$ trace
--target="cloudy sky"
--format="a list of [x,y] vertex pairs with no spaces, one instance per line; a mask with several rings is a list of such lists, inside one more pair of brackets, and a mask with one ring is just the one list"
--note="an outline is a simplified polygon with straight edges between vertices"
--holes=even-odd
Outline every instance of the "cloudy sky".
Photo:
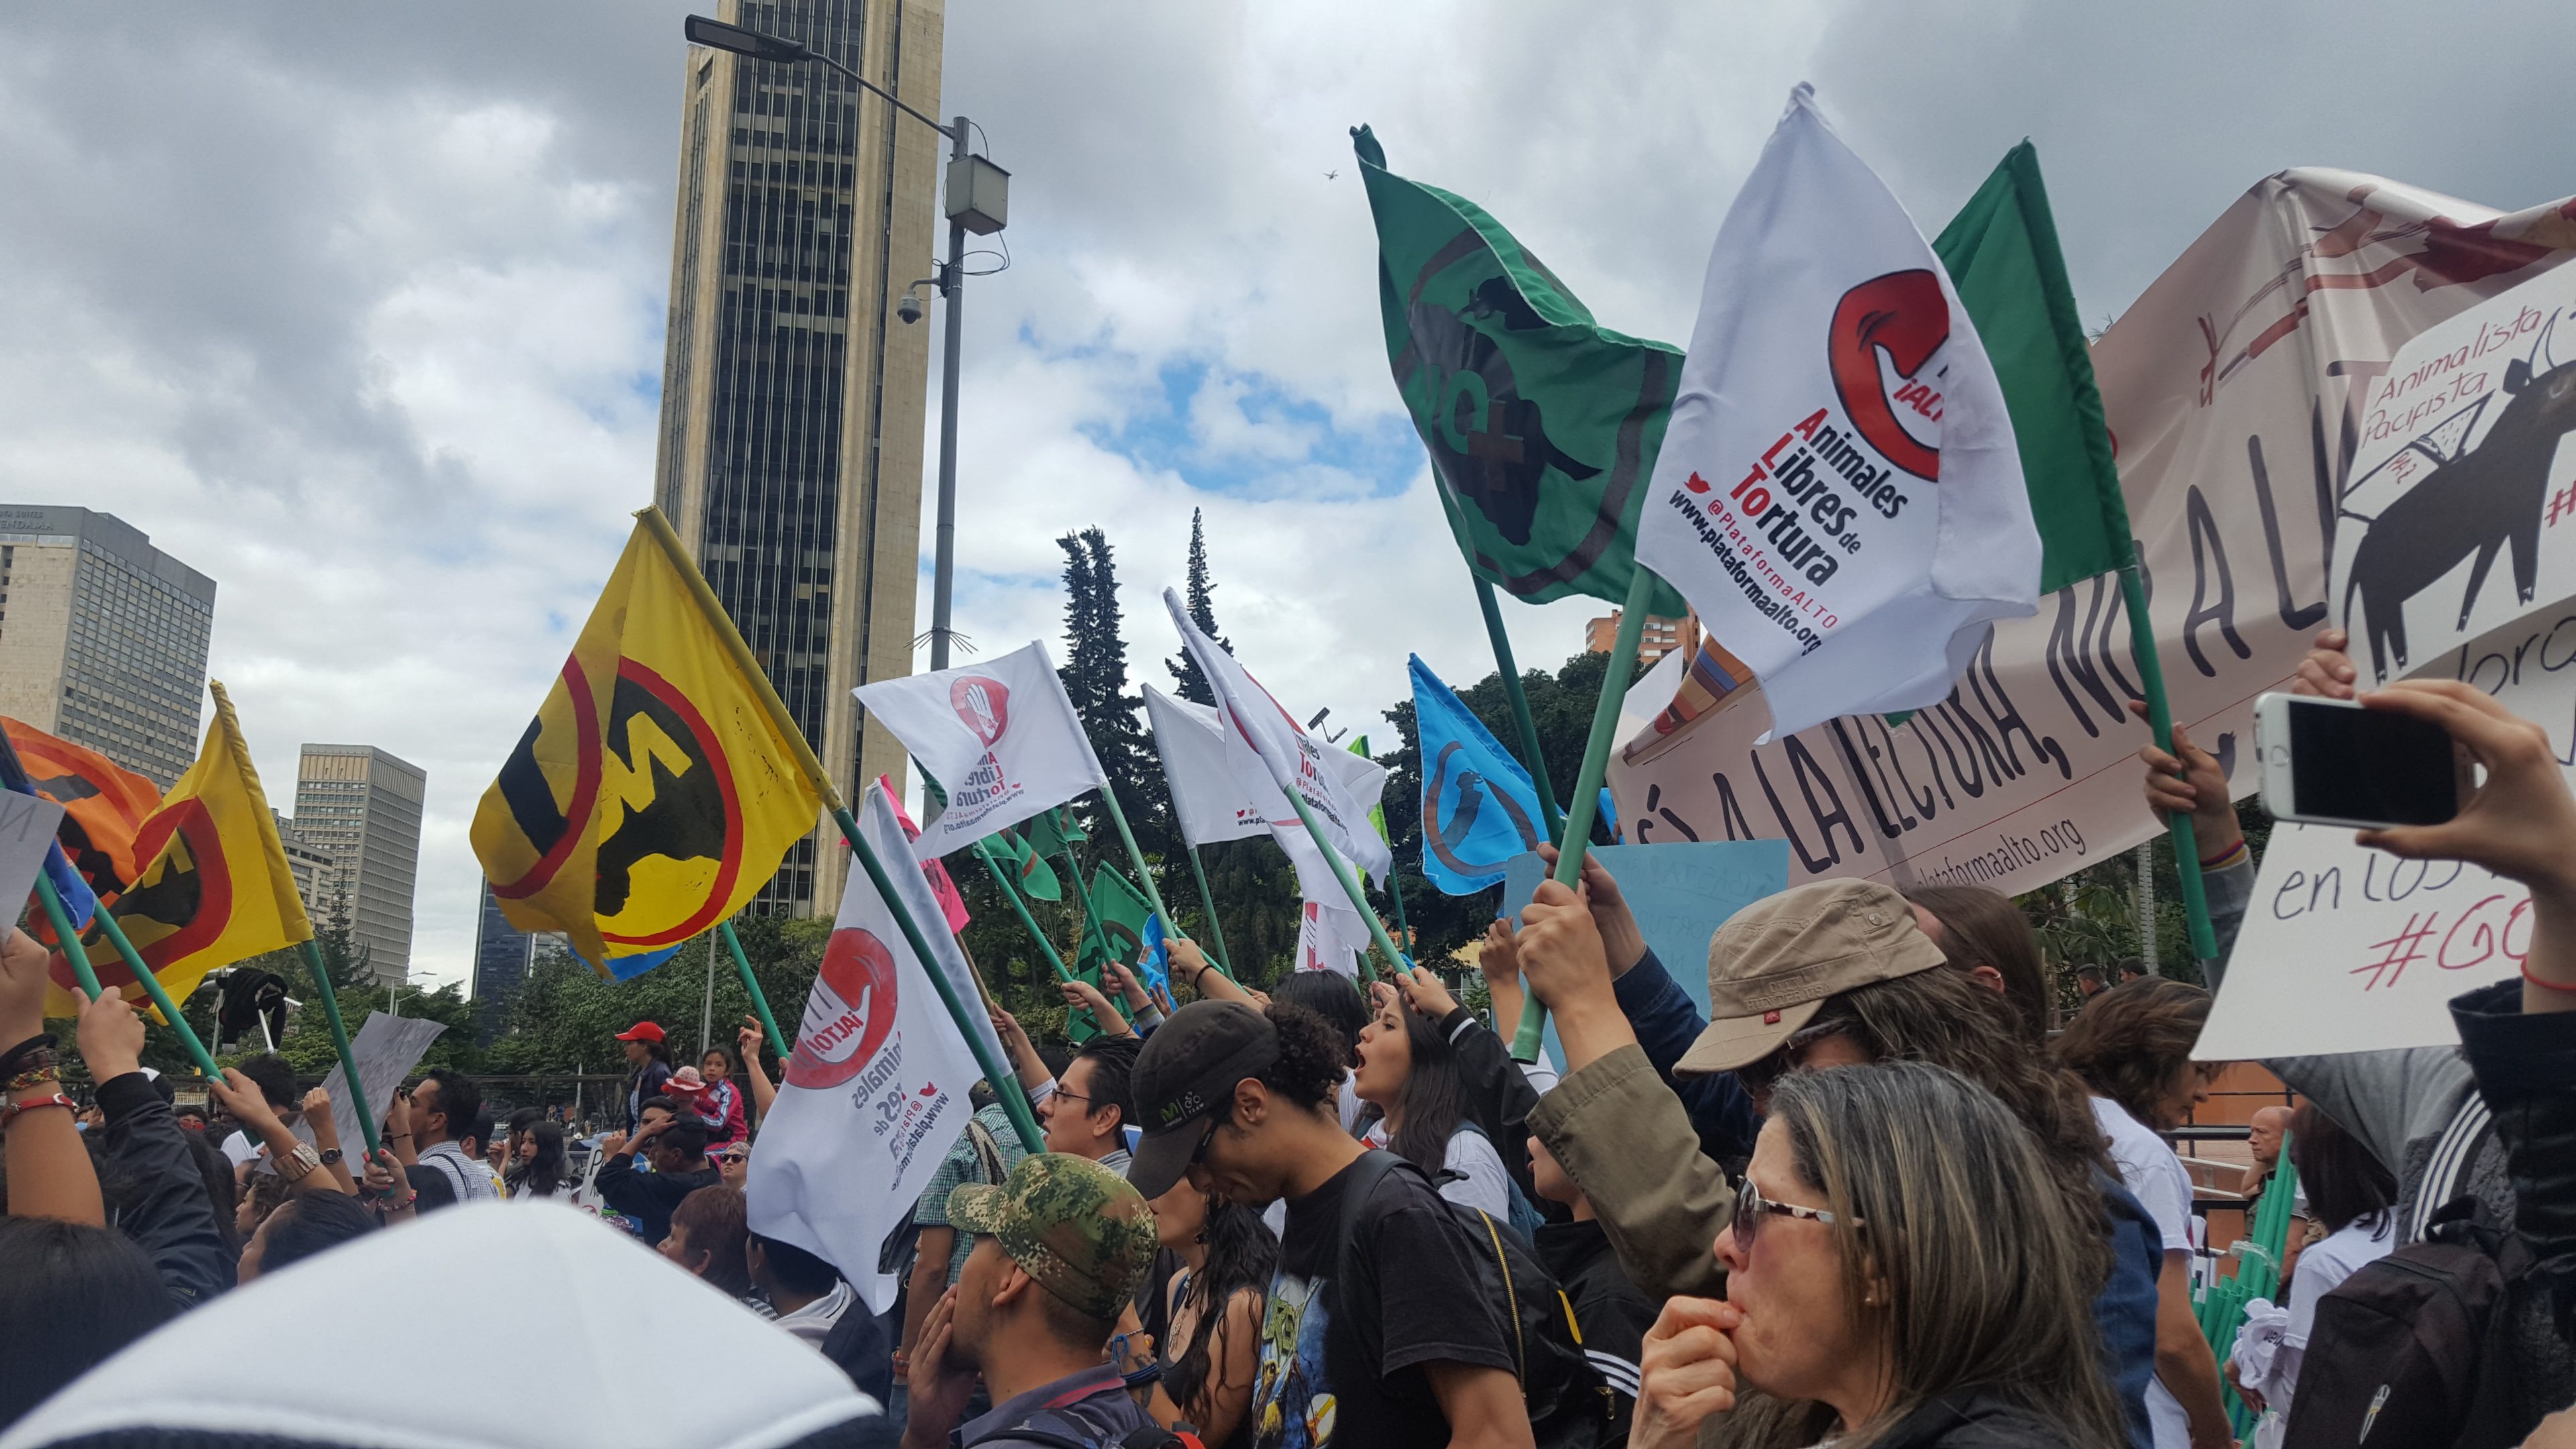
[[[1346,131],[1373,122],[1395,170],[1481,200],[1618,330],[1684,340],[1709,240],[1793,84],[1801,79],[1930,232],[2022,136],[2037,141],[2085,315],[2113,317],[2236,195],[2267,172],[2304,163],[2372,171],[2508,210],[2576,192],[2563,62],[2576,48],[2576,7],[2558,4],[2208,3],[2110,7],[2027,0],[1703,0],[1040,4],[977,0],[951,8],[943,109],[973,115],[1014,177],[1009,273],[976,282],[967,308],[958,626],[988,651],[1059,633],[1056,534],[1097,522],[1119,548],[1131,640],[1154,683],[1172,644],[1155,593],[1180,575],[1191,507],[1206,510],[1220,621],[1251,665],[1291,706],[1382,729],[1410,650],[1459,680],[1491,668],[1469,590],[1387,373],[1375,314],[1373,238]],[[114,512],[220,583],[212,656],[282,804],[302,740],[376,743],[429,770],[414,973],[445,981],[467,970],[477,872],[465,836],[474,801],[533,710],[651,485],[687,7],[661,0],[360,7],[138,4],[7,6],[0,23],[0,502],[81,504]],[[1519,658],[1551,667],[1578,646],[1586,603],[1512,611]]]

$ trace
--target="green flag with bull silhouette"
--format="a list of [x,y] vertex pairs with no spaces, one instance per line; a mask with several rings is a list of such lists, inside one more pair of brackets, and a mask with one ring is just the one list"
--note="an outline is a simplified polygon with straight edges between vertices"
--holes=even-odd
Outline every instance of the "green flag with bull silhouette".
[[[1633,572],[1636,529],[1681,369],[1680,349],[1606,330],[1546,267],[1485,211],[1462,197],[1393,175],[1369,126],[1352,132],[1379,239],[1381,309],[1393,375],[1433,463],[1434,477],[1454,537],[1476,575],[1527,603],[1543,603],[1577,593],[1623,603]],[[1650,613],[1678,618],[1685,608],[1678,594],[1659,583]]]

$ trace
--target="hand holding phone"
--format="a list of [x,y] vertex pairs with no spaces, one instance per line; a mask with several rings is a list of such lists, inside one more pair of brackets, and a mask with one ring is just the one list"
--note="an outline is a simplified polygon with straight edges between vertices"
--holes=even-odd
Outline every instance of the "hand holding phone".
[[2517,716],[2482,691],[2457,681],[2406,681],[2363,698],[2370,713],[2411,719],[2439,729],[2485,772],[2484,780],[2463,789],[2456,815],[2441,823],[2364,830],[2357,842],[2404,858],[2464,860],[2531,888],[2536,906],[2576,905],[2576,796],[2572,796],[2556,751],[2542,727]]
[[2367,706],[2357,701],[2267,692],[2256,701],[2256,740],[2265,808],[2280,819],[2364,829],[2435,826],[2454,819],[2473,786],[2468,754],[2456,746],[2441,722],[2404,707]]

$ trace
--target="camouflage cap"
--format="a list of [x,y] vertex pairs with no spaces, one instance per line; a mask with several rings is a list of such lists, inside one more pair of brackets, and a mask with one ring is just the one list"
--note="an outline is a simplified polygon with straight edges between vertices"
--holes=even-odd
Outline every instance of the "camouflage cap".
[[1079,1310],[1102,1320],[1114,1319],[1152,1266],[1159,1241],[1151,1206],[1126,1180],[1095,1162],[1068,1154],[1046,1153],[1023,1158],[1002,1185],[966,1184],[952,1190],[946,1208],[952,1224],[970,1233],[995,1236],[1004,1252],[1038,1283]]

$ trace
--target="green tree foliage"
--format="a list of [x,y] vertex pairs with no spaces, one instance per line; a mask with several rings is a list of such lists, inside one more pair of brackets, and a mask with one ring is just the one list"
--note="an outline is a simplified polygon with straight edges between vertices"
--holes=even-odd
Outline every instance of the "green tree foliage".
[[[487,1054],[490,1071],[512,1073],[624,1071],[621,1045],[613,1038],[639,1021],[652,1020],[664,1028],[675,1064],[695,1064],[708,982],[710,935],[694,938],[663,965],[624,983],[605,979],[562,949],[542,949]],[[734,928],[783,1032],[795,1034],[832,928],[828,918],[790,919],[745,915],[735,920]],[[713,1043],[732,1050],[743,1017],[755,1014],[729,953],[714,943]]]
[[[1097,526],[1058,538],[1066,557],[1066,661],[1058,670],[1093,748],[1143,846],[1160,851],[1168,846],[1168,790],[1140,719],[1141,695],[1130,691],[1113,549]],[[1086,881],[1092,866],[1122,850],[1106,811],[1086,802],[1079,806],[1082,824],[1093,838],[1081,852]]]
[[[1194,508],[1186,575],[1185,606],[1193,623],[1229,655],[1233,652],[1230,640],[1218,634],[1212,606],[1212,595],[1215,585],[1211,582],[1204,543],[1202,514]],[[1175,682],[1175,693],[1181,698],[1210,707],[1216,703],[1213,688],[1185,647],[1165,663]]]

